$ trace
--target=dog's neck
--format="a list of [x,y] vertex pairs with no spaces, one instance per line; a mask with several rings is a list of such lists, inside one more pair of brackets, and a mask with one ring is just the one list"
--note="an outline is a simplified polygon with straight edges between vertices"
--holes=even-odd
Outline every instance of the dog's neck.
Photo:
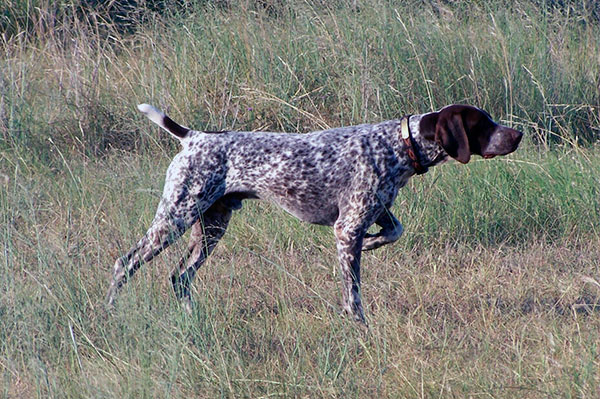
[[429,114],[421,114],[419,115],[412,115],[409,119],[409,126],[416,154],[420,163],[425,167],[430,167],[442,163],[448,159],[448,155],[440,145],[435,141],[435,125],[429,126],[427,118]]

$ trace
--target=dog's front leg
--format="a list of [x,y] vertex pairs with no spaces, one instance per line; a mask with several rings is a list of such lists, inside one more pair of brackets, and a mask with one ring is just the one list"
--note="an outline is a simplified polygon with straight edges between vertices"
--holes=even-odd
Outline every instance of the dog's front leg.
[[366,324],[361,300],[360,285],[360,266],[362,242],[365,232],[365,228],[354,228],[343,221],[338,220],[334,226],[334,230],[341,273],[342,281],[342,304],[345,312],[352,316],[355,320]]
[[366,234],[363,243],[362,251],[375,249],[395,241],[403,234],[403,226],[391,212],[389,209],[385,209],[375,222],[377,225],[381,226],[381,230],[375,234]]

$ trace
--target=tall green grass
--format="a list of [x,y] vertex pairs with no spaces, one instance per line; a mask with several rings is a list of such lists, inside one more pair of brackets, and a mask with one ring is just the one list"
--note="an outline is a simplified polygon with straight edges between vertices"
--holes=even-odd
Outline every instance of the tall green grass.
[[[594,159],[596,155],[595,151],[578,152],[571,150],[565,153],[557,151],[541,155],[521,155],[517,159],[499,160],[493,163],[482,160],[476,161],[466,171],[457,164],[447,165],[435,171],[421,181],[411,181],[411,187],[417,195],[406,198],[405,206],[409,209],[422,210],[424,201],[427,205],[427,212],[414,219],[415,239],[441,238],[442,242],[453,241],[460,245],[471,242],[487,245],[509,244],[517,245],[539,239],[552,242],[563,237],[569,237],[576,241],[588,236],[596,236],[600,233],[598,219],[589,215],[598,215],[600,176],[594,171],[600,171],[600,167]],[[445,184],[439,185],[439,179],[444,179]],[[404,197],[401,191],[400,200]]]
[[[588,1],[447,2],[339,1],[95,2],[8,1],[0,4],[0,262],[0,398],[246,397],[559,398],[595,397],[600,389],[599,360],[600,259],[599,50],[598,6]],[[331,228],[303,224],[272,205],[249,201],[233,218],[228,232],[194,282],[194,314],[184,314],[172,295],[168,274],[186,248],[185,237],[143,268],[125,288],[112,312],[102,304],[112,264],[142,235],[152,219],[162,188],[164,172],[178,145],[134,111],[139,102],[149,102],[168,111],[174,119],[194,128],[302,131],[394,118],[459,102],[475,104],[527,134],[520,149],[508,157],[439,166],[401,189],[393,211],[406,227],[404,236],[392,245],[363,254],[363,291],[370,328],[364,331],[339,315],[339,275]]]
[[[49,4],[32,2],[30,7],[16,10],[17,2],[6,5],[8,15],[26,13],[27,26],[39,27],[4,36],[0,66],[3,98],[0,129],[6,146],[22,145],[45,154],[49,137],[62,148],[89,154],[102,153],[109,148],[144,148],[164,145],[163,136],[147,130],[134,111],[136,102],[151,102],[198,129],[258,129],[299,131],[392,118],[408,113],[424,112],[455,102],[472,103],[526,131],[544,146],[551,142],[586,143],[597,141],[600,117],[598,88],[600,33],[595,15],[584,2],[572,2],[557,8],[527,1],[460,4],[379,1],[344,7],[342,2],[327,6],[304,2],[258,2],[242,1],[220,6],[196,1],[177,12],[142,10],[135,29],[125,30],[111,20],[107,10],[90,8],[83,12],[48,10]],[[13,31],[24,23],[13,22]],[[75,2],[71,8],[78,10],[81,5]]]

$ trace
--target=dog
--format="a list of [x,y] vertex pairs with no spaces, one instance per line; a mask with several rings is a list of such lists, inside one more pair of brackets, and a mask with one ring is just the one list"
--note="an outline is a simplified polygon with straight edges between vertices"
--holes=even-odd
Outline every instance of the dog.
[[[196,273],[225,232],[233,211],[241,209],[243,200],[250,199],[270,200],[303,221],[333,227],[342,279],[342,304],[344,311],[357,321],[365,323],[360,290],[360,269],[361,251],[374,249],[397,240],[403,233],[402,226],[390,210],[398,191],[413,175],[426,173],[429,168],[452,158],[465,165],[474,154],[487,159],[515,152],[523,136],[521,132],[494,122],[488,113],[474,106],[455,104],[436,111],[378,123],[329,129],[305,134],[230,131],[216,132],[196,131],[178,124],[162,112],[147,104],[140,104],[138,109],[179,141],[182,147],[168,168],[162,197],[152,223],[146,233],[126,255],[116,260],[107,297],[108,304],[112,305],[119,290],[142,264],[150,260],[191,228],[191,234],[187,253],[173,270],[171,280],[176,295],[187,309],[191,309],[190,284]],[[381,229],[375,234],[366,233],[371,224],[377,224]]]

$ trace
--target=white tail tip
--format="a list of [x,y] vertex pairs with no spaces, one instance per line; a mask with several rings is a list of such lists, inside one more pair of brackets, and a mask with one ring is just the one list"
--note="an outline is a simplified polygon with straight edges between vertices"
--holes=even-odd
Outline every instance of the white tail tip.
[[158,125],[167,131],[180,140],[186,137],[189,130],[188,128],[181,126],[173,121],[169,117],[159,110],[152,106],[144,103],[137,106],[138,110],[145,114],[150,120]]

